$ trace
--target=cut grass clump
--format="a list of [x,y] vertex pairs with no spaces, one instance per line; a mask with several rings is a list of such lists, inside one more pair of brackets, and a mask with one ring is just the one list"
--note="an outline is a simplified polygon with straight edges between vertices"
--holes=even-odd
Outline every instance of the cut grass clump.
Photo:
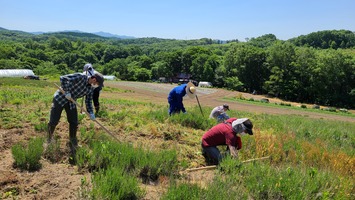
[[13,166],[22,170],[34,171],[40,169],[41,167],[40,159],[43,152],[43,138],[32,138],[27,146],[23,144],[16,144],[12,147],[12,151],[13,157],[15,161]]

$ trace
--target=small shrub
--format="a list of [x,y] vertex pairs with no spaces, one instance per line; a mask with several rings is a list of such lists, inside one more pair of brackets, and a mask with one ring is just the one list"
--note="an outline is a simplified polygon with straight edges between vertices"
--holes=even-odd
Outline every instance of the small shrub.
[[12,151],[13,157],[15,161],[14,166],[24,170],[34,171],[40,169],[41,167],[40,159],[43,152],[43,138],[31,138],[27,147],[24,145],[20,144],[16,144],[12,147]]
[[313,109],[320,109],[320,106],[315,104],[315,105],[312,106]]
[[235,98],[237,99],[241,99],[241,100],[245,99],[241,93],[237,94]]
[[93,184],[92,196],[96,199],[140,199],[144,194],[142,190],[140,189],[136,178],[125,172],[122,168],[117,167],[113,167],[106,170],[101,170],[96,173],[95,172],[92,180]]
[[90,150],[88,148],[82,147],[84,148],[79,148],[76,153],[76,165],[77,165],[79,169],[84,169],[89,167],[88,165],[90,158]]
[[265,98],[262,98],[260,101],[260,102],[265,103],[269,103],[269,99]]
[[48,127],[47,123],[43,122],[38,123],[40,124],[35,124],[34,127],[35,131],[40,132],[45,132],[47,129],[47,125]]
[[233,159],[230,155],[226,155],[228,156],[225,156],[221,163],[220,162],[219,169],[220,171],[225,174],[232,174],[238,169],[241,167],[241,162],[237,159]]
[[290,105],[292,104],[288,103],[281,102],[280,105],[285,106],[292,106]]
[[326,107],[328,108],[324,108],[323,110],[331,112],[336,112],[336,108],[332,107]]
[[92,199],[92,195],[89,193],[91,193],[90,186],[89,180],[88,182],[85,176],[82,178],[81,179],[81,185],[78,192],[77,199]]
[[177,184],[175,183],[170,186],[168,190],[163,196],[161,199],[164,200],[179,200],[183,199],[196,200],[202,199],[202,194],[204,193],[203,189],[199,188],[197,184],[193,184],[185,183]]
[[78,113],[78,119],[79,123],[82,123],[83,120],[86,116],[86,114],[82,114],[80,113],[82,112]]
[[60,161],[62,154],[60,150],[60,142],[57,137],[49,144],[47,144],[47,146],[44,152],[44,157],[53,163]]
[[91,141],[94,137],[95,136],[95,132],[94,125],[92,124],[90,125],[90,129],[88,132],[86,127],[81,127],[80,130],[80,134],[81,140],[83,143],[87,143]]
[[122,111],[118,112],[112,115],[111,117],[111,121],[113,121],[113,123],[116,123],[123,120],[123,118],[124,120],[126,116],[129,115],[128,111]]
[[307,108],[307,106],[303,104],[299,107],[303,108]]
[[15,104],[18,109],[21,104],[22,104],[22,100],[18,99],[14,99],[14,101],[13,99],[11,103],[12,103],[14,106]]
[[107,118],[109,114],[108,113],[107,109],[104,107],[102,108],[95,114],[97,116],[95,117],[103,118]]
[[4,198],[5,199],[10,199],[11,196],[11,199],[19,199],[15,197],[18,196],[20,193],[20,188],[18,187],[9,187],[11,188],[7,188],[5,189],[3,194],[1,196],[1,192],[0,195],[0,199]]

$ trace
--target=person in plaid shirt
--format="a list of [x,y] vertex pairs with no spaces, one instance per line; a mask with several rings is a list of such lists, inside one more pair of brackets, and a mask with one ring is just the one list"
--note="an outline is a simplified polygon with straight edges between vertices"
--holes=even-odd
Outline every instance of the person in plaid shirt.
[[98,87],[103,85],[104,79],[100,73],[96,72],[91,76],[87,76],[80,73],[71,74],[65,75],[60,77],[61,86],[65,93],[64,95],[59,89],[55,92],[51,108],[50,115],[50,119],[48,125],[48,135],[47,142],[49,145],[52,141],[54,131],[56,126],[59,122],[63,109],[65,109],[67,116],[67,120],[69,124],[69,136],[70,140],[69,144],[71,152],[71,160],[74,161],[75,157],[76,149],[78,144],[76,135],[78,124],[78,116],[77,109],[75,103],[71,102],[70,99],[76,100],[76,99],[81,97],[86,96],[85,101],[87,111],[90,115],[90,120],[95,120],[95,117],[92,104],[92,97],[94,88]]
[[[99,100],[100,92],[102,89],[103,85],[99,85],[101,86],[95,88],[93,92],[93,102],[96,115],[99,112],[100,108],[100,104]],[[85,63],[83,70],[85,71],[82,73],[88,75],[86,76],[91,76],[96,72],[98,72],[93,69],[93,67],[91,63],[87,63],[86,65]]]

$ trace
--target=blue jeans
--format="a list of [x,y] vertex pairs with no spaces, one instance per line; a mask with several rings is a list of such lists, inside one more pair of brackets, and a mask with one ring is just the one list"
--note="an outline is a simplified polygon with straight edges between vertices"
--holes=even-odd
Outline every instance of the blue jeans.
[[205,158],[207,164],[210,165],[218,165],[222,158],[222,157],[218,148],[214,146],[210,147],[204,147],[202,144],[202,153]]
[[218,116],[217,117],[218,124],[220,122],[224,122],[222,121],[226,120],[230,118],[226,113],[223,113],[221,114]]

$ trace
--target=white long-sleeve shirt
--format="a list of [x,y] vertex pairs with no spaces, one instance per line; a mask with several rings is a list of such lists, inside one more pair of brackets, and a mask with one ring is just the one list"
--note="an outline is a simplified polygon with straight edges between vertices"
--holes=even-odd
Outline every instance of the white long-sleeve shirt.
[[223,106],[218,106],[214,108],[211,112],[209,118],[216,118],[221,114],[225,113],[224,108]]

